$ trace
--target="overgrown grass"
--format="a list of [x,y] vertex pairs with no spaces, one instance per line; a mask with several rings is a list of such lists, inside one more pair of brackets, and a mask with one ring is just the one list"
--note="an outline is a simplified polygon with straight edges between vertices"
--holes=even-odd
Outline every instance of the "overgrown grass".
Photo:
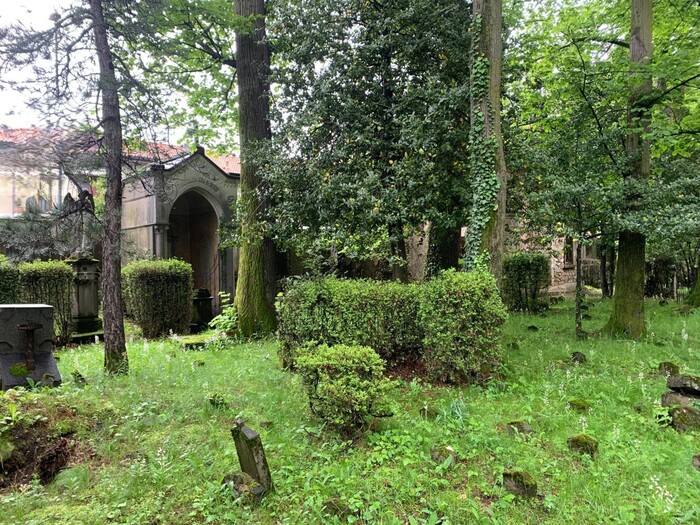
[[[66,383],[58,389],[31,394],[19,410],[39,410],[38,406],[65,405],[92,424],[77,425],[74,439],[89,442],[95,454],[83,457],[46,487],[33,483],[0,495],[0,524],[83,523],[177,524],[192,523],[409,523],[570,524],[592,523],[700,523],[700,472],[692,468],[691,457],[700,452],[699,435],[677,433],[657,423],[665,380],[655,372],[659,361],[672,360],[691,373],[700,373],[700,313],[680,317],[672,307],[648,303],[649,340],[639,343],[592,338],[583,342],[574,341],[572,304],[566,303],[543,316],[511,315],[504,336],[505,354],[502,376],[484,387],[452,388],[433,387],[421,381],[399,382],[394,395],[395,417],[378,422],[361,443],[349,444],[327,432],[310,416],[298,376],[278,369],[275,342],[267,341],[234,346],[214,345],[204,351],[183,351],[174,341],[133,342],[128,349],[132,368],[129,377],[104,377],[101,349],[97,344],[61,352],[60,367]],[[261,433],[276,489],[258,508],[245,507],[220,486],[223,477],[239,468],[229,429],[237,416]],[[520,501],[500,487],[503,470],[527,469],[538,483],[538,498]],[[566,438],[584,431],[600,441],[600,453],[595,460],[568,451]],[[504,425],[515,418],[529,420],[535,432],[528,438],[508,435]],[[591,330],[601,327],[610,311],[607,303],[597,302],[589,309]],[[456,465],[431,459],[431,449],[451,445],[459,459]],[[583,398],[592,404],[589,412],[575,412],[568,402]],[[78,368],[90,384],[82,389],[71,380],[71,371]],[[568,358],[574,350],[587,354],[588,363],[577,366]]]

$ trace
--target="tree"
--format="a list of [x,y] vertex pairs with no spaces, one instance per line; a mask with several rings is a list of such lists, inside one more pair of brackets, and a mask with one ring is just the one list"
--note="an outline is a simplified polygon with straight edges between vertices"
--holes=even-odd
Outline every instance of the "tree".
[[[155,119],[145,118],[159,113],[151,110],[157,99],[152,92],[145,93],[130,69],[124,52],[120,58],[114,53],[113,42],[125,42],[114,33],[114,27],[124,27],[124,18],[120,20],[119,3],[102,0],[90,0],[84,5],[73,5],[60,14],[52,14],[53,27],[40,31],[20,25],[3,28],[0,34],[1,69],[31,67],[34,74],[26,84],[12,86],[31,90],[33,104],[47,108],[47,119],[57,125],[74,126],[78,122],[98,136],[96,144],[105,161],[106,173],[105,210],[103,234],[103,268],[102,277],[105,338],[105,370],[109,373],[128,373],[128,364],[124,336],[120,273],[121,247],[121,195],[123,136],[120,97],[129,111],[131,130],[138,126],[138,132],[153,123]],[[96,122],[89,122],[90,113],[85,107],[96,100],[101,100],[101,112]],[[83,116],[88,122],[80,121]],[[93,53],[86,52],[92,47]]]
[[474,187],[471,214],[465,241],[465,259],[467,268],[472,268],[478,253],[490,253],[490,269],[500,284],[502,272],[505,228],[507,184],[508,178],[501,128],[502,12],[502,0],[474,0],[472,6],[472,38],[470,56],[470,170]]
[[269,113],[269,80],[270,56],[265,33],[265,0],[235,0],[234,7],[236,14],[248,20],[250,25],[246,30],[240,30],[236,32],[237,64],[239,99],[239,128],[241,140],[241,203],[240,208],[242,212],[241,231],[243,241],[240,246],[239,259],[239,273],[237,282],[235,303],[237,308],[240,332],[246,336],[273,331],[275,324],[274,312],[266,296],[265,275],[266,264],[270,268],[275,256],[275,248],[271,239],[260,232],[259,226],[266,207],[262,181],[254,154],[261,141],[269,141],[271,137]]
[[[610,217],[599,229],[606,234],[616,231],[621,239],[613,314],[607,328],[610,333],[637,338],[643,334],[644,247],[646,239],[667,235],[670,231],[697,230],[697,203],[687,196],[694,194],[695,180],[676,168],[697,154],[697,148],[689,144],[697,130],[697,98],[693,90],[684,90],[697,84],[696,66],[700,51],[696,36],[697,10],[693,4],[680,19],[672,4],[657,4],[656,27],[660,28],[654,61],[630,62],[630,49],[635,48],[635,56],[641,56],[638,43],[625,41],[624,19],[630,17],[623,3],[611,1],[601,7],[600,2],[561,6],[553,2],[550,15],[527,23],[528,47],[518,49],[518,61],[526,66],[512,85],[517,88],[510,98],[518,113],[511,109],[509,115],[517,125],[509,128],[511,152],[519,152],[512,161],[519,180],[526,173],[537,175],[538,164],[531,152],[542,146],[541,155],[554,156],[567,145],[561,122],[569,121],[585,131],[579,137],[589,153],[597,156],[602,177],[595,197],[610,204]],[[534,132],[554,138],[538,142],[526,139]],[[589,125],[583,125],[575,115],[584,115],[580,107],[585,108]],[[519,148],[518,140],[523,138],[527,148]],[[636,21],[644,18],[637,7]]]
[[118,89],[119,85],[115,73],[114,60],[109,42],[106,24],[101,0],[90,0],[90,13],[99,68],[99,86],[102,96],[102,127],[104,131],[103,150],[106,163],[106,184],[102,268],[102,287],[105,349],[104,356],[104,369],[110,373],[128,373],[128,360],[124,332],[123,309],[121,281],[121,225],[122,193],[122,130]]
[[271,161],[264,168],[270,191],[270,226],[283,246],[311,260],[331,260],[337,256],[352,261],[378,260],[387,266],[392,278],[406,279],[405,238],[431,222],[431,238],[457,238],[467,214],[470,193],[468,133],[469,121],[469,34],[463,30],[471,20],[467,5],[459,1],[441,2],[439,6],[424,0],[381,2],[319,0],[312,2],[292,1],[278,5],[273,15],[272,41],[277,59],[274,77],[280,84],[274,100],[275,132]]

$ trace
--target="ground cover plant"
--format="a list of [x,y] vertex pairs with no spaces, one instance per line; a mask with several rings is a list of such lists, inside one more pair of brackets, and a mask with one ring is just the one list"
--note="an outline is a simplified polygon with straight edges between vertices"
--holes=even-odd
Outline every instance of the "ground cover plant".
[[[102,348],[96,344],[61,351],[59,364],[66,383],[58,389],[0,395],[0,435],[16,421],[48,420],[44,430],[63,435],[77,448],[66,467],[47,485],[36,478],[0,490],[0,524],[60,524],[305,523],[462,524],[698,523],[700,519],[700,472],[693,467],[693,456],[700,453],[699,434],[681,433],[662,425],[665,411],[658,405],[667,383],[657,370],[659,362],[672,361],[684,371],[700,374],[700,311],[680,316],[675,306],[648,302],[648,339],[637,342],[592,337],[578,342],[571,331],[572,303],[555,304],[544,316],[512,314],[504,327],[502,368],[485,386],[438,387],[421,380],[397,380],[390,400],[397,408],[393,417],[375,420],[362,439],[350,442],[328,429],[310,413],[300,375],[279,368],[276,342],[268,340],[236,345],[213,341],[202,351],[185,350],[176,339],[145,341],[134,338],[129,344],[130,376],[106,376],[102,370]],[[221,485],[223,477],[239,469],[230,429],[237,416],[261,434],[276,489],[257,507],[246,506]],[[512,472],[528,472],[537,484],[534,498],[518,498],[503,488],[503,476]],[[610,313],[610,302],[587,299],[588,332],[602,327]],[[568,450],[567,440],[581,433],[595,438],[599,446],[596,457]],[[572,352],[584,353],[587,362],[572,361]]]

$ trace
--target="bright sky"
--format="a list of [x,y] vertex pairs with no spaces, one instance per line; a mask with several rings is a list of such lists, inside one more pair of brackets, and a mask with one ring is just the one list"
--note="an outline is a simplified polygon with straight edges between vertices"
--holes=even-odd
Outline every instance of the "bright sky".
[[[7,26],[21,21],[24,25],[36,28],[43,28],[53,24],[48,18],[54,11],[72,3],[68,0],[5,0],[0,11],[0,26]],[[20,94],[5,88],[0,93],[0,126],[19,127],[43,126],[45,124],[38,113],[27,107],[25,98]]]

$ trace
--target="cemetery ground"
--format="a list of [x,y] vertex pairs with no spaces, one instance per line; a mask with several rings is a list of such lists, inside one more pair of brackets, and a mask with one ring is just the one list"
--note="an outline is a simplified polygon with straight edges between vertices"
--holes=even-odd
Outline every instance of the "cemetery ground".
[[[700,523],[700,434],[679,432],[665,425],[668,412],[658,403],[666,389],[666,378],[658,372],[659,362],[672,361],[687,373],[700,374],[700,311],[682,316],[675,305],[648,301],[649,338],[639,343],[595,337],[580,342],[573,338],[573,306],[569,301],[555,306],[542,316],[511,314],[504,329],[502,370],[482,386],[454,387],[433,386],[419,379],[398,379],[392,396],[394,417],[375,421],[362,438],[350,444],[321,426],[309,412],[299,376],[279,368],[276,342],[269,340],[240,344],[212,342],[203,350],[186,349],[175,339],[146,341],[133,337],[129,347],[131,370],[128,378],[103,375],[101,346],[89,345],[58,352],[64,384],[56,389],[17,390],[0,395],[0,458],[9,456],[8,436],[21,427],[25,448],[32,439],[42,440],[50,458],[47,464],[12,480],[0,478],[0,524],[37,524],[336,523],[430,524],[496,523],[500,524],[571,523]],[[237,499],[221,480],[240,468],[230,431],[237,416],[261,434],[276,490],[255,507]],[[535,497],[516,497],[503,486],[504,472],[527,471],[537,484]],[[610,302],[588,299],[586,330],[600,329],[610,313]],[[569,450],[567,438],[584,433],[598,440],[598,452],[592,456]],[[524,433],[510,432],[510,421],[525,421]],[[587,362],[571,361],[572,352],[583,352]],[[49,469],[63,467],[51,482]]]

